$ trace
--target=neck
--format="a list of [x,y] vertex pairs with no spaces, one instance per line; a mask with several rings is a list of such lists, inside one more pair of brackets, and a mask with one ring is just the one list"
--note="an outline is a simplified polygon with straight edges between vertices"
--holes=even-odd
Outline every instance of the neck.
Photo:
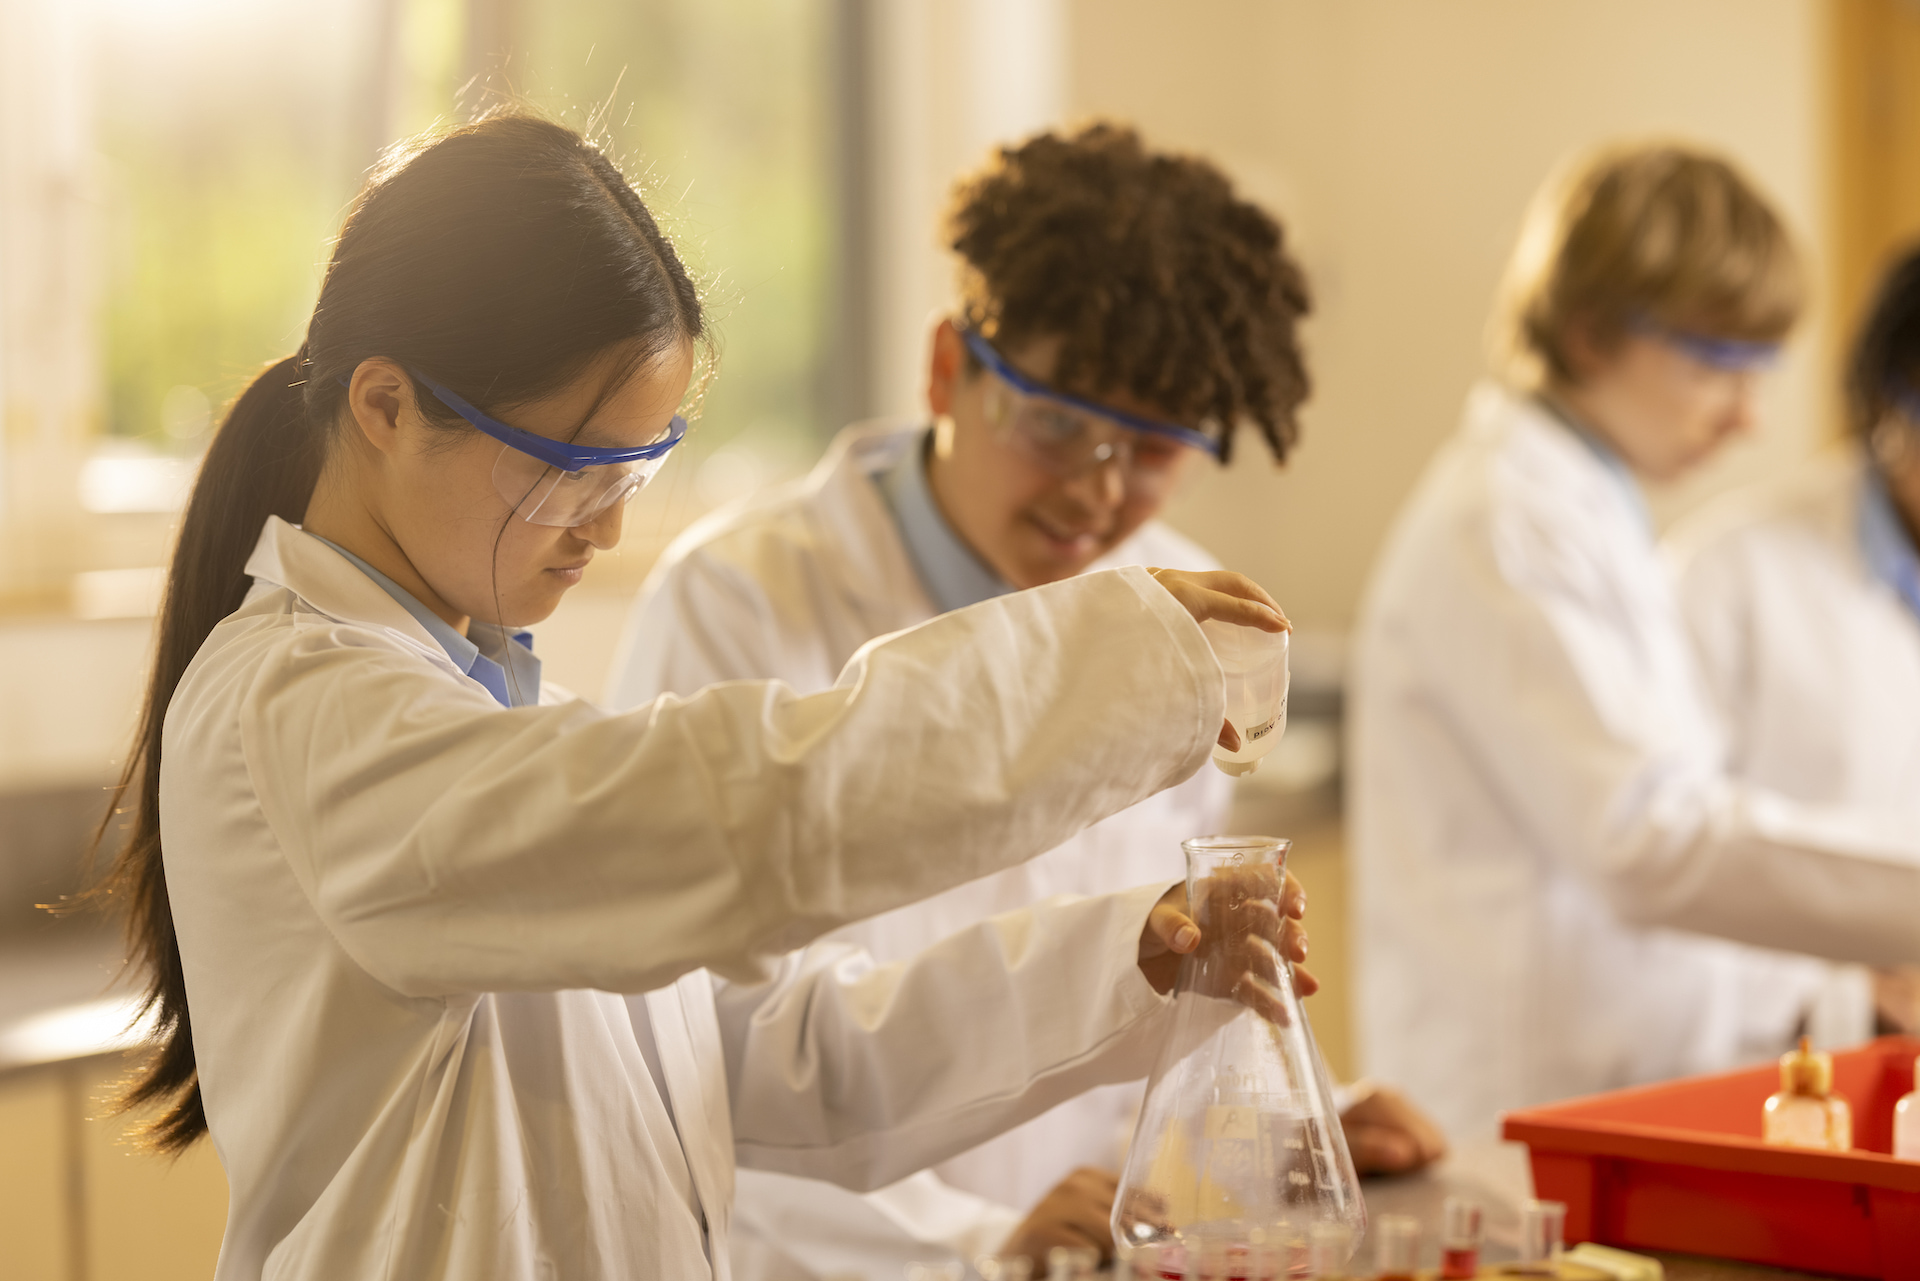
[[1537,394],[1551,409],[1570,425],[1599,441],[1638,474],[1617,439],[1602,425],[1603,416],[1595,412],[1590,398],[1580,388],[1555,380],[1542,387]]
[[337,470],[329,466],[324,471],[302,522],[303,529],[354,554],[398,584],[426,608],[464,636],[471,620],[446,603],[424,580],[380,516],[369,508],[358,490],[340,481]]
[[954,484],[954,476],[944,454],[951,449],[950,425],[939,424],[925,446],[924,463],[928,489],[935,507],[941,518],[967,548],[984,564],[1005,577],[1004,570],[982,551],[977,540],[969,536],[962,522],[955,518],[957,507],[950,492]]

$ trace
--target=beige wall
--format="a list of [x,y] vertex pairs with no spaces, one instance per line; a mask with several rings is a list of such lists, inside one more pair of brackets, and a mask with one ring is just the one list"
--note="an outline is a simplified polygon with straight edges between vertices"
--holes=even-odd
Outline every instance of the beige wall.
[[[1177,6],[1142,0],[1074,0],[1070,21],[1070,111],[1130,117],[1157,143],[1207,152],[1284,217],[1314,282],[1319,306],[1308,335],[1317,386],[1296,460],[1277,478],[1249,451],[1232,470],[1192,483],[1174,508],[1174,522],[1270,586],[1297,620],[1317,627],[1346,627],[1387,524],[1432,451],[1450,430],[1468,385],[1481,369],[1484,316],[1525,201],[1553,161],[1571,148],[1623,133],[1672,132],[1721,146],[1742,161],[1778,199],[1806,244],[1821,237],[1821,6],[1814,0],[1623,0],[1578,4],[1517,0],[1195,0]],[[1732,477],[1753,475],[1807,448],[1817,433],[1816,335],[1803,334],[1768,392],[1770,421],[1761,439],[1659,506],[1667,512]]]
[[112,1115],[107,1104],[127,1066],[111,1056],[0,1074],[0,1277],[10,1281],[203,1281],[213,1273],[224,1225],[228,1190],[211,1144],[202,1141],[177,1160],[151,1156],[128,1139],[128,1119]]

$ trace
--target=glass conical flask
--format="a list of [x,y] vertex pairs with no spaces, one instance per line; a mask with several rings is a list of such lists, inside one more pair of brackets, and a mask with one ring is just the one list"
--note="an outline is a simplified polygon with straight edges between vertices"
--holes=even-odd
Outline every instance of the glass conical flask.
[[[1112,1224],[1117,1251],[1136,1276],[1185,1281],[1269,1281],[1306,1274],[1315,1224],[1344,1223],[1356,1244],[1365,1230],[1365,1210],[1325,1068],[1284,961],[1266,942],[1278,913],[1288,841],[1253,836],[1196,838],[1185,842],[1190,912],[1203,932],[1202,946],[1182,960],[1175,990],[1172,1030],[1154,1068],[1115,1204]],[[1248,950],[1270,953],[1278,978],[1279,1017],[1270,1019],[1232,997],[1233,976],[1245,972]]]

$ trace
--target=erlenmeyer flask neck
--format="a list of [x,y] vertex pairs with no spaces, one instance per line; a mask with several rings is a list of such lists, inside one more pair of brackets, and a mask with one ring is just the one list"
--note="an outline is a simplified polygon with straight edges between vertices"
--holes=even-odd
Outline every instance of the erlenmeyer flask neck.
[[[1278,916],[1290,841],[1262,836],[1214,836],[1183,841],[1187,867],[1188,910],[1208,943],[1184,957],[1176,980],[1176,998],[1193,992],[1220,996],[1231,983],[1226,971],[1244,959],[1243,945],[1262,933],[1262,924]],[[1291,985],[1286,984],[1286,1001],[1292,1002]],[[1273,959],[1284,971],[1284,963],[1275,952]]]

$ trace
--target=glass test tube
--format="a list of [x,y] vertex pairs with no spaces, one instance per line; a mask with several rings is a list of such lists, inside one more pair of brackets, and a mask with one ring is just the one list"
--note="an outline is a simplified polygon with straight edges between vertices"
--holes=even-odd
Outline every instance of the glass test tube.
[[1412,1217],[1399,1215],[1383,1215],[1377,1223],[1376,1267],[1379,1281],[1414,1281],[1418,1260],[1420,1229],[1418,1221]]
[[1443,1204],[1440,1277],[1448,1281],[1460,1281],[1474,1277],[1478,1271],[1482,1229],[1481,1207],[1477,1203],[1458,1197],[1448,1197]]
[[1567,1206],[1562,1202],[1531,1200],[1522,1203],[1519,1263],[1548,1263],[1558,1259],[1564,1250],[1564,1228]]

